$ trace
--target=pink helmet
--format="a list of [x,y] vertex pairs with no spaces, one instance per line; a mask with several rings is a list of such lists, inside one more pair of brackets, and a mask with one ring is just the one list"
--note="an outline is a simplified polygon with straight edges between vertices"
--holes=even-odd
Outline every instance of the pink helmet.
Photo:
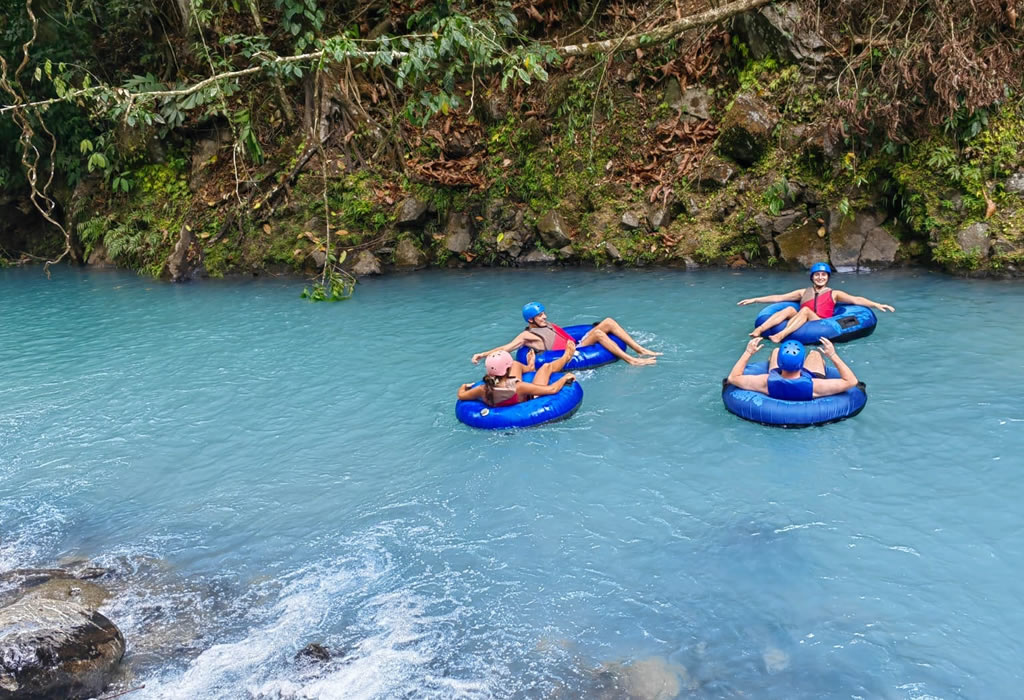
[[513,363],[513,358],[508,352],[503,350],[486,357],[485,364],[487,374],[491,376],[500,377],[505,375],[511,367]]

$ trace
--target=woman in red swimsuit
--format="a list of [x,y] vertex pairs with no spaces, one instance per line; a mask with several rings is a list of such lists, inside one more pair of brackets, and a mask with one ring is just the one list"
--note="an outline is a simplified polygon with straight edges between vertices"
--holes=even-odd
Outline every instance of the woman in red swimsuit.
[[758,303],[795,302],[800,304],[799,310],[788,307],[775,313],[750,333],[751,337],[760,337],[764,331],[784,321],[789,321],[782,331],[768,337],[773,342],[778,343],[807,322],[832,317],[836,304],[848,304],[872,307],[881,311],[894,311],[894,307],[827,287],[832,268],[826,263],[820,262],[813,265],[810,271],[811,287],[798,289],[786,294],[771,295],[740,300],[737,305]]
[[528,355],[529,362],[525,365],[515,361],[507,351],[501,350],[488,356],[485,361],[486,374],[481,385],[474,387],[470,384],[464,384],[459,388],[457,396],[458,400],[481,400],[491,407],[510,406],[540,396],[552,395],[561,390],[564,385],[575,381],[575,376],[569,372],[553,383],[550,382],[551,375],[561,370],[572,357],[577,346],[571,339],[566,344],[563,355],[555,361],[546,364],[537,370],[532,382],[522,381],[523,371],[534,371],[535,352],[531,349]]

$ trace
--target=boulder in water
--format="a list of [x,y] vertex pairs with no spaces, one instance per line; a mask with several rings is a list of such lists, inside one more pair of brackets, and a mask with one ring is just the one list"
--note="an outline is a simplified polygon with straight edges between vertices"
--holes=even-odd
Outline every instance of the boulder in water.
[[316,662],[328,662],[333,656],[327,647],[315,642],[309,644],[295,654],[295,661]]
[[5,698],[24,700],[39,698],[84,698],[100,694],[107,684],[111,673],[120,661],[125,651],[125,643],[122,633],[108,618],[75,602],[48,599],[40,597],[27,597],[0,609],[0,690]]

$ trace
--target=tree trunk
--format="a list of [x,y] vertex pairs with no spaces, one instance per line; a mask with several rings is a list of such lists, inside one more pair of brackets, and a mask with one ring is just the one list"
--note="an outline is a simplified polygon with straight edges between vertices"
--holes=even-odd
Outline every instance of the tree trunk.
[[600,41],[559,47],[555,49],[562,56],[588,55],[631,50],[644,46],[663,42],[678,36],[689,29],[719,22],[730,17],[771,3],[774,0],[736,0],[733,2],[693,15],[688,16],[643,34],[632,35]]

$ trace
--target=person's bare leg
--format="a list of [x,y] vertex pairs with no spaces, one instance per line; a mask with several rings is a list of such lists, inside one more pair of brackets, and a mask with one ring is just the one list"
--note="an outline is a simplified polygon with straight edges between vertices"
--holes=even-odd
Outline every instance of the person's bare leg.
[[623,360],[629,364],[637,366],[656,364],[656,357],[633,357],[626,352],[616,343],[610,338],[606,332],[595,327],[585,335],[580,344],[582,346],[599,344],[606,349],[616,357]]
[[600,341],[591,338],[588,343],[588,337],[596,331],[601,331],[607,334],[612,334],[623,340],[628,347],[632,349],[640,355],[649,356],[660,356],[664,353],[650,350],[645,348],[638,343],[622,328],[620,324],[613,319],[609,317],[596,324],[584,337],[581,341],[580,345],[590,345]]
[[780,343],[787,337],[807,322],[811,320],[820,320],[819,316],[808,308],[804,307],[789,321],[783,331],[773,335],[769,336],[769,340],[776,343]]
[[752,337],[760,337],[763,332],[774,327],[780,323],[787,320],[796,314],[797,310],[791,307],[787,307],[774,313],[763,323],[757,326],[753,331],[748,334]]
[[542,366],[536,373],[532,382],[534,384],[545,386],[550,383],[550,378],[553,373],[561,371],[573,356],[576,346],[574,342],[568,342],[563,355],[557,359]]
[[817,374],[824,378],[826,373],[824,360],[822,355],[818,350],[808,352],[803,365],[805,369],[813,374]]

